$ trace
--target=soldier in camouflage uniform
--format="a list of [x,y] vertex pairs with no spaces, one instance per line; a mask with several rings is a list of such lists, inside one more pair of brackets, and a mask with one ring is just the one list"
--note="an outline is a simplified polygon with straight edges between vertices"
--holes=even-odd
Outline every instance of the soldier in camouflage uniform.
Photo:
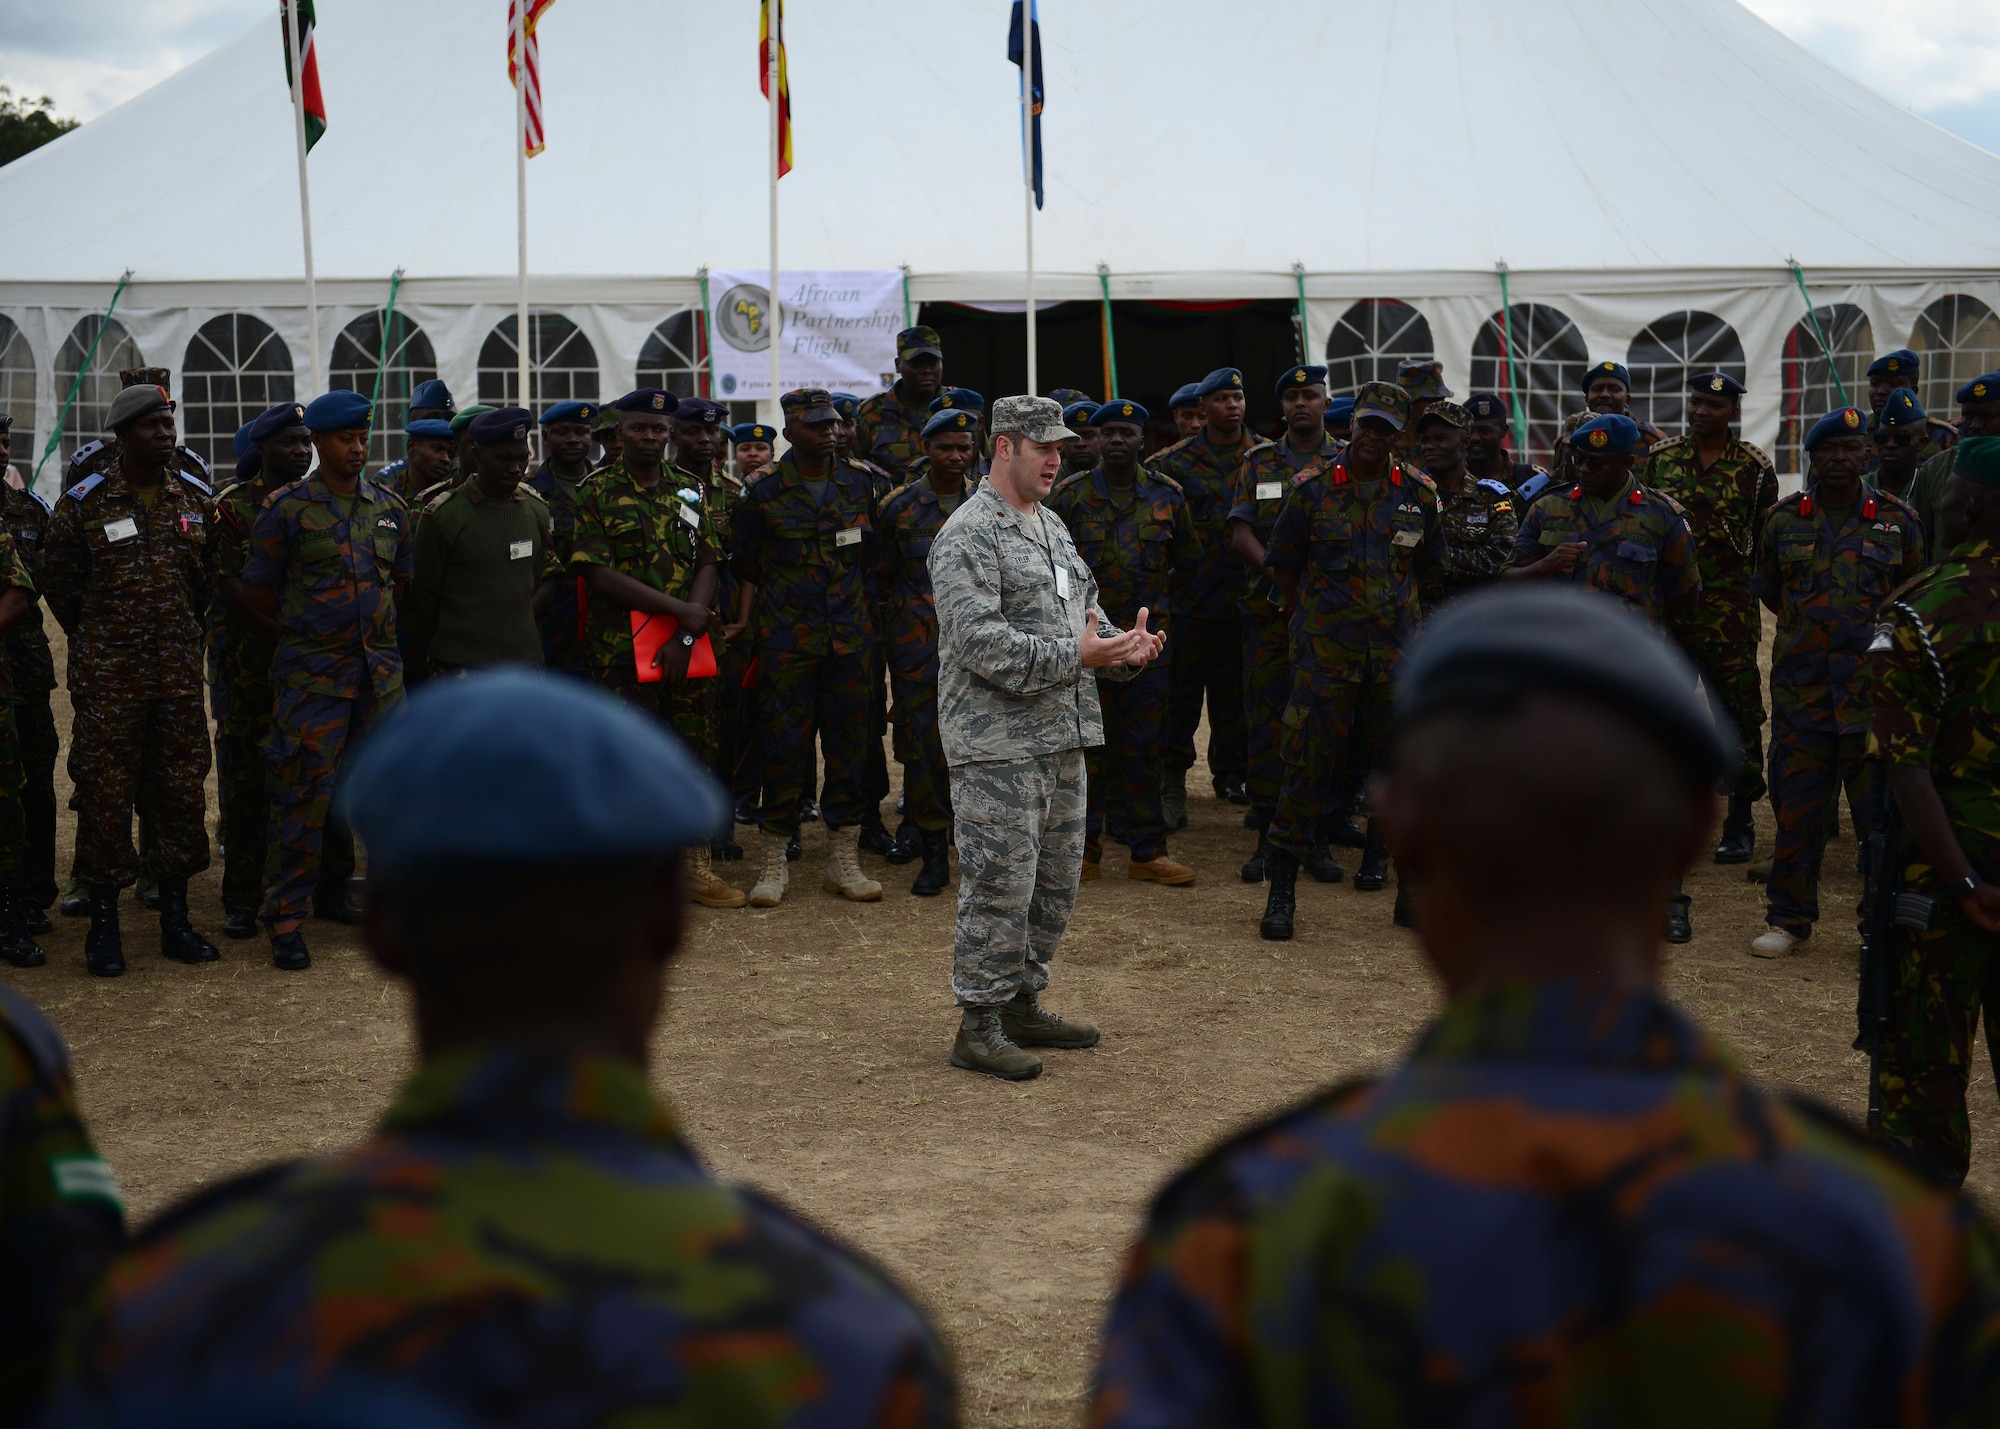
[[[895,837],[890,835],[881,817],[881,803],[889,794],[888,761],[884,741],[889,732],[889,675],[878,647],[869,678],[870,726],[858,847],[900,865],[915,858],[919,844],[914,827],[905,821]],[[849,393],[831,393],[835,414],[835,457],[837,464],[866,476],[877,509],[900,484],[921,479],[928,471],[927,456],[921,453],[907,467],[900,481],[879,465],[855,455],[854,438],[861,399]],[[931,403],[932,414],[943,408],[966,407],[976,426],[983,411],[983,398],[967,389],[949,389]],[[878,605],[872,612],[879,630],[882,613]],[[875,587],[870,581],[870,600],[875,599]],[[908,845],[904,841],[905,827],[911,836]]]
[[[1270,886],[1259,932],[1265,939],[1288,940],[1294,933],[1296,876],[1324,809],[1333,773],[1344,752],[1357,772],[1378,768],[1388,749],[1390,691],[1404,649],[1416,628],[1421,590],[1446,557],[1436,490],[1428,478],[1393,458],[1394,443],[1410,407],[1402,387],[1374,382],[1363,386],[1352,414],[1350,445],[1340,459],[1287,491],[1263,562],[1279,588],[1291,636],[1291,695],[1285,711],[1284,776],[1265,860]],[[1387,886],[1390,860],[1374,817],[1354,887],[1376,892]]]
[[1200,430],[1203,424],[1202,404],[1196,395],[1200,382],[1189,382],[1176,389],[1168,404],[1176,429],[1176,441],[1186,440]]
[[1162,803],[1169,831],[1186,826],[1186,774],[1195,761],[1195,736],[1206,702],[1209,725],[1208,762],[1216,796],[1246,804],[1247,737],[1244,727],[1242,649],[1238,604],[1249,586],[1248,575],[1229,551],[1228,522],[1235,472],[1259,440],[1245,423],[1246,399],[1241,371],[1233,367],[1214,370],[1196,388],[1204,423],[1196,434],[1162,450],[1146,463],[1151,471],[1176,483],[1186,497],[1189,515],[1202,552],[1202,564],[1181,596],[1169,680],[1166,782]]
[[1510,420],[1506,405],[1492,394],[1475,394],[1464,406],[1470,419],[1465,438],[1465,465],[1472,480],[1499,483],[1518,493],[1517,510],[1525,510],[1530,501],[1548,488],[1552,480],[1545,470],[1531,462],[1515,460],[1507,445]]
[[919,325],[897,333],[895,367],[897,379],[890,389],[862,401],[856,414],[853,454],[887,470],[896,486],[910,480],[909,466],[922,455],[921,429],[927,423],[931,403],[943,390],[943,359],[940,337],[934,328]]
[[1899,388],[1885,399],[1882,409],[1873,418],[1869,427],[1873,450],[1870,462],[1871,481],[1878,489],[1907,500],[1918,470],[1926,459],[1930,449],[1929,422],[1922,407],[1910,391]]
[[1124,633],[1103,616],[1094,579],[1060,519],[1042,508],[1060,467],[1060,445],[1071,435],[1052,399],[1022,396],[996,400],[990,421],[996,444],[991,472],[933,542],[929,562],[938,616],[940,735],[950,769],[961,873],[951,985],[962,1016],[951,1054],[952,1065],[1011,1080],[1032,1079],[1043,1065],[1029,1047],[1088,1048],[1100,1040],[1097,1027],[1054,1014],[1039,1003],[1079,888],[1085,833],[1085,750],[1104,741],[1098,682],[1133,678],[1159,654],[1164,641],[1142,627]]
[[1693,658],[1712,702],[1729,718],[1739,734],[1741,761],[1726,790],[1729,800],[1715,862],[1748,863],[1755,849],[1754,803],[1766,794],[1761,745],[1766,716],[1757,661],[1763,625],[1750,585],[1757,562],[1757,535],[1777,496],[1775,469],[1765,452],[1732,436],[1745,388],[1724,372],[1707,372],[1690,378],[1687,402],[1688,435],[1654,445],[1640,473],[1641,483],[1676,500],[1683,507],[1701,574],[1701,598],[1678,615],[1669,630]]
[[1881,603],[1922,566],[1922,535],[1913,511],[1902,501],[1863,482],[1868,450],[1865,414],[1852,407],[1827,414],[1808,433],[1804,445],[1811,467],[1808,488],[1779,502],[1763,526],[1753,593],[1778,619],[1771,669],[1772,733],[1769,779],[1777,816],[1777,840],[1768,887],[1767,931],[1751,944],[1755,956],[1782,957],[1810,935],[1818,916],[1818,874],[1828,830],[1827,812],[1845,784],[1856,812],[1874,808],[1862,773],[1870,700],[1864,660]]
[[[25,828],[20,884],[22,930],[30,937],[53,930],[46,911],[57,899],[54,771],[61,744],[49,698],[56,684],[53,657],[39,603],[34,603],[5,637],[5,656],[23,776],[21,797]],[[0,518],[32,579],[41,571],[50,506],[31,489],[0,481]],[[6,467],[11,451],[11,414],[0,413],[0,470]]]
[[1064,444],[1063,459],[1058,481],[1080,473],[1086,474],[1095,469],[1099,460],[1098,433],[1087,424],[1101,404],[1086,399],[1072,402],[1064,406],[1062,414],[1063,424],[1076,433],[1075,437]]
[[1497,579],[1512,564],[1518,524],[1513,489],[1499,481],[1472,478],[1465,462],[1466,434],[1472,421],[1466,408],[1447,400],[1433,403],[1417,423],[1426,472],[1438,489],[1441,521],[1445,533],[1446,559],[1423,594],[1425,615],[1432,615],[1451,599]]
[[[741,681],[754,652],[747,649],[742,630],[732,623],[739,600],[738,584],[723,558],[728,548],[735,507],[742,497],[742,484],[727,470],[728,412],[722,404],[697,395],[679,399],[673,415],[673,479],[683,488],[698,493],[698,506],[708,521],[716,554],[717,582],[709,631],[719,670],[711,720],[710,768],[725,785],[731,785],[746,740],[747,702]],[[744,856],[742,848],[727,831],[711,844],[711,857],[736,862]]]
[[[1598,415],[1615,414],[1630,417],[1631,379],[1629,371],[1623,364],[1606,360],[1586,368],[1581,379],[1586,408],[1567,417],[1555,442],[1551,465],[1552,486],[1559,487],[1575,485],[1578,475],[1573,437],[1578,428]],[[1652,423],[1634,418],[1646,450],[1664,440],[1666,435]],[[1540,496],[1538,490],[1529,499]]]
[[318,456],[317,472],[269,496],[252,527],[241,577],[251,599],[279,628],[270,671],[275,694],[265,751],[270,808],[261,921],[272,938],[272,965],[282,970],[304,970],[311,958],[302,930],[310,900],[316,915],[351,923],[356,917],[339,880],[349,857],[345,824],[328,825],[334,783],[347,752],[404,702],[404,670],[395,610],[411,575],[410,521],[402,501],[365,475],[372,402],[356,393],[335,390],[307,404],[303,415]]
[[2000,436],[1964,435],[1954,450],[1955,466],[1939,505],[1941,559],[1889,600],[1869,653],[1871,754],[1879,756],[1908,831],[1901,887],[1937,903],[1930,930],[1893,927],[1891,1011],[1873,1074],[1881,1109],[1880,1132],[1929,1168],[1962,1184],[1970,1162],[1971,1135],[1966,1105],[1977,1024],[2000,1007],[2000,739],[2000,649],[1993,612],[2000,607]]
[[1413,469],[1422,469],[1424,456],[1418,430],[1423,418],[1434,403],[1450,399],[1454,394],[1444,380],[1442,363],[1434,360],[1406,360],[1398,364],[1397,383],[1409,397],[1409,413],[1405,427],[1399,436],[1394,452],[1395,458]]
[[[28,827],[21,744],[12,689],[12,661],[0,663],[0,956],[17,968],[43,966],[47,955],[34,941],[27,917],[32,902],[27,890]],[[26,618],[37,612],[35,583],[27,562],[9,534],[0,534],[0,635],[10,637]]]
[[445,429],[456,412],[455,402],[446,384],[439,379],[431,379],[418,384],[412,391],[406,417],[404,458],[385,464],[376,475],[377,484],[393,491],[408,504],[414,500],[417,492],[443,478],[450,456],[440,458],[434,448],[420,453],[412,443],[412,428],[421,423],[434,422]]
[[712,1175],[657,1096],[646,1071],[682,917],[681,854],[726,826],[723,793],[662,728],[577,682],[492,671],[433,686],[361,753],[342,798],[371,855],[371,953],[412,994],[420,1060],[377,1131],[356,1147],[222,1181],[156,1219],[114,1271],[80,1334],[52,1418],[58,1426],[133,1422],[170,1405],[203,1423],[202,1408],[255,1401],[268,1423],[328,1423],[318,1408],[357,1382],[407,1393],[448,1421],[507,1429],[592,1429],[622,1424],[886,1425],[948,1429],[957,1419],[947,1354],[922,1314],[885,1274],[767,1197]]
[[547,668],[578,674],[585,673],[584,646],[588,628],[580,613],[586,600],[577,578],[566,574],[573,547],[580,487],[591,474],[592,427],[601,409],[594,403],[567,400],[550,406],[540,415],[545,460],[525,482],[547,505],[551,523],[554,554],[565,575],[536,613],[542,636],[543,662]]
[[[1914,401],[1921,371],[1921,361],[1918,354],[1906,348],[1887,354],[1873,362],[1867,370],[1870,416],[1879,421],[1892,394],[1905,393]],[[1923,417],[1919,406],[1926,439],[1919,449],[1918,464],[1955,444],[1959,436],[1958,429],[1949,422],[1938,418]]]
[[1444,1011],[1387,1073],[1326,1090],[1231,1139],[1173,1179],[1151,1205],[1109,1311],[1087,1420],[1096,1429],[1274,1425],[1465,1426],[1745,1425],[1982,1425],[2000,1422],[2000,1377],[1991,1330],[2000,1315],[2000,1246],[1972,1203],[1908,1174],[1834,1113],[1749,1083],[1730,1054],[1659,991],[1657,901],[1701,852],[1730,754],[1694,684],[1694,671],[1665,641],[1600,600],[1549,588],[1489,595],[1445,611],[1403,663],[1397,760],[1380,793],[1399,857],[1419,872],[1424,952],[1444,987]]
[[75,711],[70,766],[77,790],[77,867],[92,902],[85,958],[92,973],[115,977],[125,969],[117,906],[120,889],[136,880],[141,864],[130,834],[135,808],[152,833],[145,869],[159,880],[161,953],[177,962],[210,962],[220,955],[188,922],[187,880],[209,865],[204,783],[211,761],[202,692],[204,635],[210,585],[205,556],[212,491],[176,466],[174,406],[163,388],[135,384],[115,398],[107,421],[120,443],[110,471],[95,473],[68,489],[49,521],[44,572],[47,603],[69,638],[68,683]]
[[[1099,437],[1100,462],[1094,471],[1058,481],[1045,507],[1065,523],[1076,551],[1097,581],[1102,615],[1121,628],[1135,624],[1142,607],[1149,612],[1147,627],[1171,641],[1170,593],[1183,589],[1204,559],[1179,487],[1140,465],[1149,414],[1140,404],[1116,397],[1096,409],[1090,420]],[[1116,789],[1126,818],[1121,838],[1129,847],[1128,878],[1171,886],[1192,885],[1196,871],[1169,858],[1161,796],[1167,694],[1172,647],[1134,678],[1099,691],[1105,733],[1103,745],[1087,751],[1086,839],[1081,879],[1098,878],[1107,790]]]
[[[1925,533],[1928,560],[1934,564],[1943,557],[1939,508],[1944,490],[1954,470],[1955,449],[1949,447],[1924,461],[1904,497],[1916,511]],[[1961,437],[1977,435],[2000,436],[2000,369],[1977,377],[1961,386],[1955,395],[1960,414],[1957,429]]]

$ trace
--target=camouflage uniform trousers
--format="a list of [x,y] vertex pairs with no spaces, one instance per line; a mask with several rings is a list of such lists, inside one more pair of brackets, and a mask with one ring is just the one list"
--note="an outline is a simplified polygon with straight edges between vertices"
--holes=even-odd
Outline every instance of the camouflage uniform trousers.
[[633,706],[651,715],[674,732],[705,767],[714,768],[718,746],[718,712],[721,678],[717,677],[619,686],[614,691]]
[[1049,966],[1071,918],[1079,885],[1085,833],[1086,761],[1082,748],[1020,759],[962,764],[950,769],[961,876],[954,940],[952,989],[959,1005],[998,1006],[1023,990],[1039,994],[1049,984]]
[[270,813],[265,748],[270,733],[274,691],[267,682],[230,688],[216,731],[216,758],[220,812],[220,837],[223,847],[222,903],[226,912],[256,912],[263,901],[266,852]]
[[1243,617],[1241,624],[1244,703],[1247,763],[1246,786],[1254,815],[1267,826],[1275,811],[1284,775],[1284,763],[1281,751],[1285,733],[1284,714],[1290,695],[1290,639],[1286,621],[1274,609]]
[[1166,830],[1161,797],[1161,782],[1165,759],[1164,729],[1172,665],[1171,656],[1164,656],[1129,681],[1100,683],[1098,690],[1105,730],[1105,745],[1087,750],[1086,857],[1095,861],[1099,855],[1107,794],[1123,809],[1125,820],[1124,838],[1133,862],[1148,862],[1166,853]]
[[369,688],[353,698],[317,694],[287,686],[277,688],[264,753],[270,815],[266,834],[264,892],[259,918],[273,935],[297,930],[305,920],[310,900],[319,889],[329,901],[345,897],[346,870],[352,870],[351,838],[343,827],[329,827],[330,802],[339,769],[357,741],[404,702],[403,690],[379,698]]
[[896,756],[904,771],[904,817],[925,832],[950,832],[953,819],[949,772],[939,733],[936,681],[932,674],[891,674],[894,698]]
[[[2000,1082],[2000,1042],[1992,1037],[1991,1020],[2000,1006],[2000,940],[1965,920],[1953,897],[1941,893],[1938,877],[1920,857],[1905,867],[1904,890],[1938,898],[1937,927],[1928,933],[1899,927],[1892,930],[1891,1015],[1873,1072],[1881,1103],[1880,1133],[1961,1184],[1970,1165],[1971,1133],[1966,1103],[1975,1033],[1983,1009],[1989,1021],[1989,1054]],[[1982,879],[2000,878],[2000,844],[1954,824],[1953,831]]]
[[1243,655],[1239,619],[1233,614],[1225,618],[1173,620],[1168,636],[1174,652],[1168,705],[1166,759],[1168,767],[1185,771],[1195,763],[1194,739],[1206,697],[1210,725],[1208,759],[1211,778],[1219,782],[1245,777],[1247,760],[1243,710]]
[[47,690],[16,697],[11,708],[23,781],[20,798],[24,821],[24,840],[18,886],[30,907],[47,909],[61,892],[56,879],[56,804],[54,774],[60,747],[60,739]]
[[801,807],[809,790],[814,766],[813,734],[817,730],[826,761],[821,817],[829,830],[859,823],[865,809],[866,747],[871,726],[869,705],[873,658],[869,651],[824,656],[766,649],[762,652],[758,700],[762,716],[765,790],[759,825],[765,834],[788,838],[798,831]]
[[1781,718],[1774,724],[1768,763],[1771,794],[1776,813],[1776,840],[1767,892],[1769,922],[1801,938],[1809,936],[1819,915],[1817,892],[1819,875],[1830,827],[1828,814],[1846,785],[1854,809],[1869,807],[1864,791],[1868,779],[1865,731],[1842,733],[1831,726],[1820,728],[1792,724]]
[[[125,887],[135,882],[141,870],[155,878],[186,878],[209,867],[210,858],[204,782],[210,768],[211,752],[203,698],[198,694],[155,700],[134,700],[99,692],[75,693],[70,770],[76,786],[77,825],[75,866],[78,878],[87,886]],[[143,861],[131,838],[135,807],[147,833]]]
[[865,804],[864,817],[872,815],[879,818],[881,804],[889,791],[885,737],[889,731],[889,680],[885,662],[878,652],[872,652],[869,679],[870,716],[863,795]]
[[763,759],[757,736],[758,718],[757,691],[744,688],[757,664],[757,651],[746,642],[739,642],[726,648],[719,663],[721,685],[718,713],[718,776],[738,800],[755,795],[761,786]]
[[9,702],[0,699],[0,883],[19,888],[24,885],[27,851],[27,823],[17,709]]
[[1697,668],[1712,708],[1731,722],[1741,741],[1741,756],[1726,793],[1755,801],[1768,792],[1763,764],[1759,757],[1767,715],[1755,644],[1744,647],[1726,641],[1712,632],[1692,630],[1678,632],[1689,656]]
[[1346,681],[1334,686],[1330,695],[1315,699],[1302,681],[1296,681],[1284,715],[1286,730],[1282,751],[1286,774],[1269,832],[1270,844],[1301,860],[1309,854],[1313,832],[1328,809],[1328,791],[1333,789],[1336,772],[1345,767],[1352,777],[1363,779],[1380,766],[1392,724],[1392,685],[1386,680]]

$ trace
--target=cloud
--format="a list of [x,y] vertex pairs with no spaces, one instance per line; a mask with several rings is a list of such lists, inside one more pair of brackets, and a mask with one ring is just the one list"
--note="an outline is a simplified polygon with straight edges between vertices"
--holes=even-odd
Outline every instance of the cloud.
[[[275,10],[268,0],[149,0],[143,6],[117,0],[0,0],[0,80],[27,97],[51,96],[62,114],[87,120],[127,100],[216,48]],[[279,30],[274,19],[271,25],[275,55]]]
[[1890,98],[1920,113],[1961,109],[2000,98],[2000,5],[1990,0],[1745,0],[1748,8],[1825,59]]

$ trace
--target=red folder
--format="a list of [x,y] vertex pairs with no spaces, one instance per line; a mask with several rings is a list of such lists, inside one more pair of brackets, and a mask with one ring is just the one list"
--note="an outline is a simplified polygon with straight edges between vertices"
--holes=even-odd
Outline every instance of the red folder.
[[[654,662],[661,649],[678,634],[678,621],[669,616],[634,611],[629,612],[631,625],[637,679],[639,683],[658,683],[664,678],[661,670]],[[686,677],[690,679],[718,676],[718,667],[710,637],[703,633],[690,648]]]

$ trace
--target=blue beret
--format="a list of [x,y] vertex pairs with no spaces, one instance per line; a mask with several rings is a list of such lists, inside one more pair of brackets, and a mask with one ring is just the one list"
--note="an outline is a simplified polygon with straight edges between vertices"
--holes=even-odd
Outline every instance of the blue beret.
[[740,424],[731,429],[732,441],[738,443],[746,441],[761,442],[768,444],[774,444],[778,434],[777,429],[768,425],[753,422]]
[[441,410],[448,414],[456,414],[456,404],[446,384],[440,379],[431,379],[417,385],[410,395],[409,407],[415,409],[432,409]]
[[1469,399],[1464,407],[1474,422],[1489,421],[1505,424],[1509,419],[1508,408],[1498,397],[1490,394],[1476,394]]
[[1875,420],[1875,429],[1910,427],[1922,429],[1927,426],[1927,414],[1911,389],[1899,388],[1889,394]]
[[[232,449],[234,457],[239,461],[250,455],[256,448],[250,433],[254,422],[254,418],[252,422],[247,422],[240,426],[232,437]],[[9,414],[9,426],[11,426],[11,414]]]
[[985,413],[986,402],[982,394],[967,388],[954,387],[947,389],[931,402],[929,410],[933,412],[951,409],[963,409]]
[[565,401],[550,406],[540,416],[538,425],[545,426],[560,422],[576,422],[588,425],[598,412],[596,403],[580,401]]
[[404,431],[406,438],[427,438],[450,441],[456,438],[451,423],[441,418],[425,418],[406,424]]
[[1232,366],[1213,370],[1196,386],[1195,395],[1197,401],[1218,392],[1243,390],[1242,372]]
[[1112,423],[1120,423],[1144,427],[1149,419],[1147,408],[1126,399],[1114,397],[1096,410],[1089,419],[1089,426],[1100,427]]
[[1955,399],[1959,404],[1980,403],[2000,399],[2000,370],[1982,375],[1963,386],[1955,393]]
[[1079,425],[1088,423],[1089,419],[1099,408],[1099,404],[1089,399],[1084,399],[1070,404],[1063,409],[1062,414],[1063,424],[1073,429]]
[[1723,372],[1712,371],[1695,374],[1688,379],[1688,392],[1739,397],[1745,395],[1747,389],[1743,383]]
[[464,679],[430,681],[360,747],[343,771],[338,802],[367,847],[371,872],[392,877],[429,869],[504,867],[594,867],[655,861],[725,830],[730,822],[730,800],[688,749],[659,723],[579,681],[516,670],[478,673]]
[[1643,619],[1615,601],[1577,588],[1543,585],[1485,588],[1453,602],[1426,625],[1400,666],[1395,712],[1404,729],[1426,717],[1461,710],[1491,710],[1535,691],[1574,693],[1609,705],[1659,740],[1676,758],[1692,787],[1711,786],[1737,759],[1734,733],[1717,722],[1696,686],[1694,666]]
[[1908,376],[1914,378],[1920,374],[1920,359],[1916,353],[1906,348],[1897,350],[1878,358],[1868,367],[1866,375],[1870,377],[1883,376]]
[[673,415],[676,423],[685,422],[710,427],[722,427],[726,410],[720,403],[698,396],[691,396],[680,401]]
[[1324,384],[1327,376],[1327,367],[1315,365],[1302,365],[1287,369],[1275,383],[1275,393],[1281,398],[1286,390]]
[[931,415],[924,426],[921,435],[926,439],[936,434],[962,431],[976,437],[977,414],[967,409],[942,409]]
[[467,432],[476,445],[491,445],[507,442],[527,440],[532,417],[526,409],[518,407],[501,407],[480,414],[468,425]]
[[[844,420],[852,421],[858,414],[858,410],[862,399],[854,394],[842,391],[836,391],[831,394],[834,408],[837,415]],[[933,402],[931,410],[936,410],[937,404]]]
[[1630,371],[1622,364],[1608,360],[1593,364],[1585,369],[1579,380],[1580,389],[1587,394],[1591,384],[1599,379],[1612,378],[1618,381],[1629,390],[1632,384]]
[[1353,396],[1344,396],[1331,399],[1324,419],[1327,425],[1342,426],[1349,424],[1357,402]]
[[1601,414],[1578,426],[1569,439],[1572,447],[1580,453],[1599,454],[1618,454],[1630,452],[1641,446],[1644,440],[1636,421],[1623,414]]
[[1867,435],[1868,414],[1856,408],[1848,407],[1829,412],[1816,421],[1807,433],[1802,444],[1807,453],[1813,451],[1819,443],[1829,438],[1849,436],[1860,437]]
[[283,402],[270,407],[252,419],[244,429],[248,445],[253,447],[287,429],[306,425],[305,408],[294,402]]
[[673,393],[664,389],[650,388],[641,388],[624,395],[608,405],[624,412],[648,412],[671,415],[677,408],[678,400]]
[[1170,410],[1181,410],[1194,407],[1198,404],[1197,383],[1188,383],[1177,389],[1171,398],[1169,404]]
[[324,433],[367,428],[371,422],[372,400],[358,392],[339,390],[326,393],[304,407],[302,417],[310,431]]

